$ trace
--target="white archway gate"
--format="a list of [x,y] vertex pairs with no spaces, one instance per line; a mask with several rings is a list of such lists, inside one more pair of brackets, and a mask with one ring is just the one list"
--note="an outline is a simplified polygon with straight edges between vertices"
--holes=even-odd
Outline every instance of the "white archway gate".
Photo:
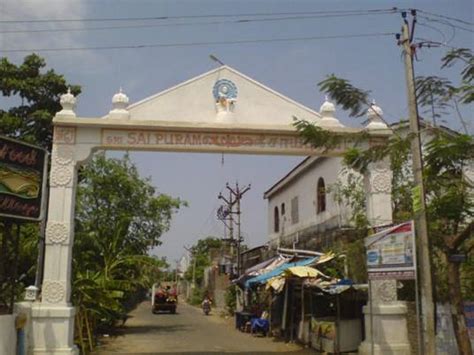
[[[318,151],[305,145],[291,124],[293,115],[313,121],[327,129],[343,135],[363,130],[345,127],[334,117],[334,106],[328,102],[324,103],[319,114],[265,87],[231,68],[224,66],[128,107],[128,98],[121,92],[113,97],[113,109],[103,118],[77,118],[74,112],[75,98],[69,93],[61,97],[62,110],[54,117],[54,134],[50,180],[49,208],[46,232],[45,265],[41,296],[41,301],[32,303],[30,309],[32,321],[29,330],[32,353],[37,354],[70,354],[78,352],[73,343],[75,310],[70,304],[72,249],[74,237],[74,210],[78,167],[85,162],[95,150],[129,150],[258,154],[339,156],[353,144],[349,139],[332,150]],[[404,305],[396,301],[396,282],[378,282],[373,293],[374,327],[380,330],[374,337],[376,353],[383,353],[387,346],[405,353],[408,348],[406,334]],[[369,169],[364,178],[367,198],[367,214],[372,225],[391,223],[391,171],[388,163],[379,163]],[[376,115],[372,115],[366,128],[369,138],[362,144],[368,147],[373,144],[382,144],[392,134]],[[383,322],[390,322],[392,335],[383,331],[388,325]],[[361,347],[370,349],[370,338]],[[400,325],[402,330],[392,329]]]

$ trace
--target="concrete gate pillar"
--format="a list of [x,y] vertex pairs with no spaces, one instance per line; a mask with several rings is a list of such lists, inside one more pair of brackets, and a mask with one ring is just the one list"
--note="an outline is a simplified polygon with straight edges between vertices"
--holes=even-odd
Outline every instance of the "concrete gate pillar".
[[[359,348],[359,354],[388,354],[399,355],[410,354],[410,347],[408,338],[406,318],[407,308],[405,302],[397,301],[397,280],[373,280],[370,285],[371,289],[369,303],[363,309],[365,316],[365,339]],[[364,175],[364,182],[366,194],[366,205],[368,221],[372,227],[380,226],[392,223],[392,172],[389,161],[386,159],[369,165]],[[382,120],[382,110],[374,104],[368,110],[369,123],[366,129],[371,130],[388,128]],[[373,333],[370,325],[373,324]]]
[[[54,133],[49,184],[49,205],[46,232],[44,270],[44,275],[40,302],[33,303],[31,309],[32,326],[31,335],[33,342],[32,354],[77,354],[78,350],[74,345],[74,326],[75,308],[70,304],[71,286],[72,251],[74,235],[74,214],[77,178],[77,169],[81,162],[87,159],[91,152],[92,145],[81,143],[75,127],[55,126]],[[76,117],[72,109],[75,103],[75,97],[69,93],[61,97],[61,103],[64,109],[55,117],[70,118]]]

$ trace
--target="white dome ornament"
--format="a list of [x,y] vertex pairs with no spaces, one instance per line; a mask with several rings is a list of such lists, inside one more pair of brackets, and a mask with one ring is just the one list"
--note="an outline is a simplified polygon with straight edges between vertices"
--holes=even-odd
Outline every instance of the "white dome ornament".
[[76,104],[76,98],[71,92],[69,87],[67,93],[64,94],[60,96],[60,105],[62,106],[62,110],[57,113],[56,116],[59,116],[65,118],[73,118],[77,117],[74,111]]
[[384,123],[382,118],[383,116],[383,112],[381,108],[375,104],[375,100],[374,100],[371,105],[368,109],[367,111],[367,115],[369,123],[366,127],[367,129],[374,130],[378,129],[380,130],[384,130],[388,129],[388,126]]
[[127,95],[122,92],[122,88],[120,88],[119,92],[114,95],[112,99],[112,109],[109,113],[108,118],[115,119],[129,119],[130,117],[130,113],[127,109],[129,103],[129,99]]
[[336,110],[334,104],[328,101],[328,97],[326,95],[325,100],[325,102],[321,105],[320,110],[321,119],[316,122],[316,125],[324,128],[339,127],[343,127],[343,126],[340,122],[335,116],[335,112]]

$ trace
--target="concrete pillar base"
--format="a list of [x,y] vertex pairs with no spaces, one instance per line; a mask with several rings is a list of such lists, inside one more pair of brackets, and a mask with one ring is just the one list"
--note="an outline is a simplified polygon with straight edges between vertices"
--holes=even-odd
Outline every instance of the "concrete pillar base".
[[74,344],[74,324],[75,308],[68,305],[53,305],[42,303],[35,303],[31,309],[32,325],[31,334],[33,341],[33,348],[30,352],[35,355],[52,355],[79,354],[78,348]]
[[359,348],[359,354],[372,354],[372,335],[373,341],[374,354],[407,355],[411,354],[410,344],[408,338],[406,319],[407,308],[405,302],[395,301],[390,303],[378,304],[372,305],[372,319],[374,330],[372,334],[371,327],[371,310],[370,304],[363,308],[365,316],[365,324],[366,338]]
[[63,348],[49,349],[34,349],[32,353],[32,354],[37,355],[79,355],[79,349],[75,346],[72,348],[67,348],[61,349]]
[[[374,350],[373,355],[410,355],[411,353],[410,346],[406,344],[374,344]],[[372,355],[372,351],[371,344],[364,341],[360,346],[358,350],[360,355]]]

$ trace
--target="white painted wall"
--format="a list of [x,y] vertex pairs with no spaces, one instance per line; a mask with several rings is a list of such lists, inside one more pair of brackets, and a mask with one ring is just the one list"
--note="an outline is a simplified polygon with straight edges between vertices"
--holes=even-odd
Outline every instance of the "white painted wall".
[[15,319],[15,315],[0,315],[0,354],[16,354],[16,343],[17,337],[16,339]]
[[[326,197],[326,211],[317,214],[317,184],[319,177],[323,178],[327,189],[339,179],[344,179],[341,174],[342,164],[342,158],[330,157],[332,158],[310,158],[311,161],[315,161],[313,165],[308,168],[294,179],[270,196],[268,200],[268,236],[272,244],[280,237],[284,237],[295,233],[308,227],[319,224],[334,218],[338,219],[340,225],[346,225],[350,214],[350,209],[346,206],[341,206],[334,201],[334,192],[327,192]],[[295,224],[291,224],[291,200],[298,195],[299,207],[299,222]],[[280,233],[274,233],[274,209],[277,205],[280,213]],[[281,216],[281,206],[283,202],[285,205],[285,216]]]
[[229,122],[264,125],[268,124],[277,125],[291,125],[293,121],[293,116],[312,121],[319,120],[320,114],[282,95],[227,66],[224,66],[195,78],[129,106],[130,120],[144,120],[184,122],[209,122],[218,121],[215,99],[212,92],[215,83],[220,79],[230,80],[236,85],[238,92],[234,109]]

